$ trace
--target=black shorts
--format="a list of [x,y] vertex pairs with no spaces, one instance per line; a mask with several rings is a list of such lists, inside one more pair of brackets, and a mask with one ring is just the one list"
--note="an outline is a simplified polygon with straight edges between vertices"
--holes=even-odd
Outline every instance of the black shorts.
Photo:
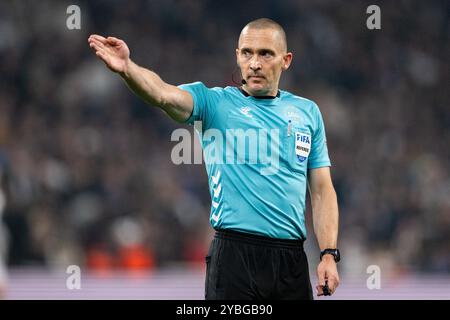
[[296,300],[313,300],[307,259],[303,246],[303,240],[289,240],[275,239],[228,230],[218,230],[212,242],[206,260],[205,299],[210,300],[218,299],[237,300],[285,299]]

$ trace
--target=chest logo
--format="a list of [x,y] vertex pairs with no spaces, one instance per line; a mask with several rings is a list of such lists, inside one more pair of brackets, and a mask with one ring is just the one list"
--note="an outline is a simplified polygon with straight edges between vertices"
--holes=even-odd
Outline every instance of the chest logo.
[[253,110],[249,107],[241,107],[240,110],[241,113],[250,118],[252,118],[252,114],[251,116],[250,111],[251,111]]

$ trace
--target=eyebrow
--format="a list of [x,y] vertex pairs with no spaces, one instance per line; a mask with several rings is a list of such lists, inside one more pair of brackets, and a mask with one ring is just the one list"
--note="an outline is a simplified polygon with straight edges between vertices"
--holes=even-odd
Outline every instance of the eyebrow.
[[271,49],[266,48],[262,48],[254,50],[250,48],[246,47],[244,47],[239,50],[242,52],[253,52],[255,51],[259,53],[265,53],[267,52],[271,54],[275,54],[275,51]]

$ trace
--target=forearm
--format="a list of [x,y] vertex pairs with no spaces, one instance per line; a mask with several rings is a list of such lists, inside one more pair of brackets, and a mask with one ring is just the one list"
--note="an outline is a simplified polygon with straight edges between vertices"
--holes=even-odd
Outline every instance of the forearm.
[[126,71],[120,74],[130,89],[138,96],[150,105],[159,107],[167,113],[173,119],[180,122],[185,120],[191,114],[186,111],[186,95],[183,96],[183,94],[180,89],[175,86],[166,83],[154,72],[139,66],[130,60],[128,61]]
[[313,220],[314,230],[319,244],[320,250],[327,248],[337,248],[338,226],[338,220],[339,216],[338,211],[337,197],[334,189],[331,185],[330,187],[324,188],[321,191],[311,195],[312,208],[313,212]]
[[163,97],[162,93],[165,85],[166,85],[159,76],[155,73],[147,69],[140,67],[132,61],[128,60],[126,71],[120,74],[131,90],[138,96],[146,102],[151,105],[160,106],[163,102]]
[[[337,198],[332,181],[329,167],[321,167],[323,168],[311,169],[309,172],[309,186],[310,190],[313,215],[313,220],[314,230],[321,251],[328,248],[333,249],[337,248],[338,226],[338,209]],[[318,284],[317,288],[318,296],[323,295],[325,286],[328,285],[329,291],[332,295],[339,283],[339,277],[336,265],[336,261],[332,255],[327,254],[322,257],[320,262],[317,267]]]

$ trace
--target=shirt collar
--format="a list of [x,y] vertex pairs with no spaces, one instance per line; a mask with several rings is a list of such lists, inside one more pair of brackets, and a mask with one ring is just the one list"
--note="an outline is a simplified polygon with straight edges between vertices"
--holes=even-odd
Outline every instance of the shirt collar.
[[[277,95],[275,96],[251,96],[258,99],[272,99],[279,98],[280,96],[280,90],[277,90]],[[243,87],[239,87],[239,91],[246,97],[248,97],[250,96],[246,91],[241,88]]]

